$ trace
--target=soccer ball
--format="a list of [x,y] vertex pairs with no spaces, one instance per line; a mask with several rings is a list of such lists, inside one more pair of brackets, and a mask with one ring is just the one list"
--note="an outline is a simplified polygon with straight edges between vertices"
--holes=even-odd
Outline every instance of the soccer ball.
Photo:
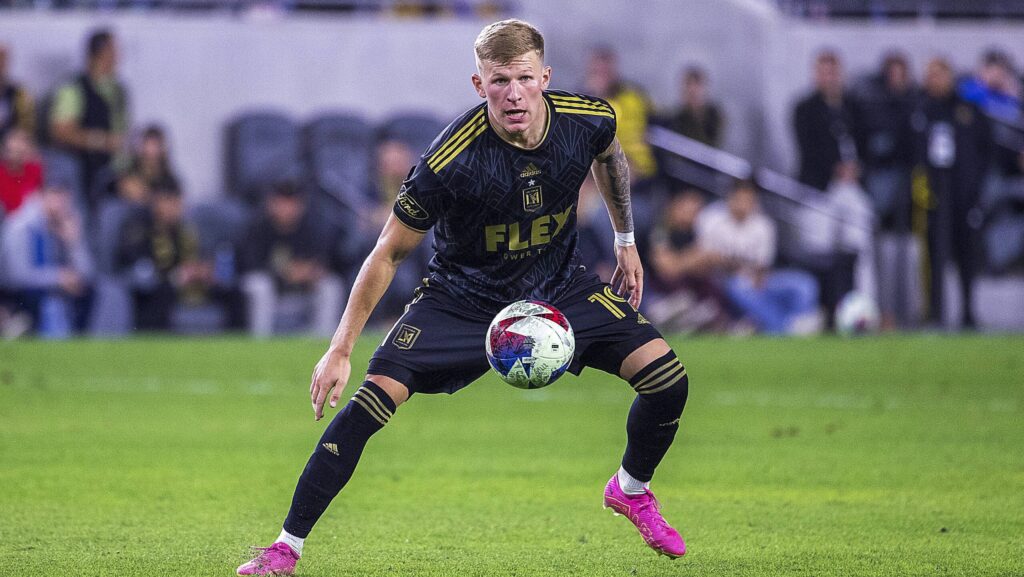
[[835,315],[835,325],[839,333],[845,335],[863,334],[876,332],[879,328],[880,316],[877,305],[873,299],[867,295],[859,292],[854,291],[847,294],[841,301],[837,307]]
[[543,301],[517,301],[498,313],[490,324],[485,345],[487,358],[492,368],[504,381],[517,388],[534,389],[550,385],[564,373],[572,360],[575,347],[573,331],[564,315],[553,306]]

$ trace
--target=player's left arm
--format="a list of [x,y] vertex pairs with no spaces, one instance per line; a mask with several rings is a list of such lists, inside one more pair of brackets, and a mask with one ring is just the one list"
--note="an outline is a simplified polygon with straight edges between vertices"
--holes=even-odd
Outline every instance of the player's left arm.
[[617,265],[611,280],[612,287],[622,296],[628,295],[629,303],[635,307],[640,305],[643,289],[643,270],[635,244],[630,192],[629,167],[628,162],[617,138],[613,138],[612,142],[605,151],[596,156],[591,168],[597,186],[603,198],[616,234],[615,251]]

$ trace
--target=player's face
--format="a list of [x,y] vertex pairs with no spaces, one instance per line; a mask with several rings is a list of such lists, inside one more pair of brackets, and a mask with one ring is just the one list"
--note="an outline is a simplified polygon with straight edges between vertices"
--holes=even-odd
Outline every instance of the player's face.
[[531,128],[539,129],[545,118],[543,92],[549,86],[551,69],[543,65],[541,58],[536,52],[531,51],[506,63],[480,61],[479,74],[473,75],[473,81],[479,95],[486,99],[491,118],[503,129],[510,134],[517,135],[526,132]]

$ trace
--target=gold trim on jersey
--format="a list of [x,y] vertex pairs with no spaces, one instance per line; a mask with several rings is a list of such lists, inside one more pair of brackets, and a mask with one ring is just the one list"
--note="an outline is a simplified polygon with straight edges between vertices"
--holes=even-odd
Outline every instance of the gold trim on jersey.
[[440,169],[440,165],[447,164],[446,158],[449,162],[451,158],[449,153],[456,151],[456,156],[464,147],[465,140],[468,136],[470,141],[479,134],[481,126],[486,126],[486,108],[482,108],[468,121],[458,130],[447,139],[428,159],[428,165],[436,174]]
[[587,100],[582,97],[554,95],[552,93],[551,97],[557,106],[562,106],[606,111],[607,112],[613,112],[613,109],[608,105],[598,102]]
[[561,113],[604,116],[604,117],[615,118],[613,113],[609,112],[594,110],[567,108],[562,108],[556,107],[555,110]]

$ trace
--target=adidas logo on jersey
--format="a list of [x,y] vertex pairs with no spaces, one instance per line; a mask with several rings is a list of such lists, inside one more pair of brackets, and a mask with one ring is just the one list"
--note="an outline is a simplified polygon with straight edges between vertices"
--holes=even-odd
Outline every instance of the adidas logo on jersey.
[[531,161],[525,169],[520,175],[521,178],[528,178],[534,176],[540,175],[541,173],[540,169],[535,166]]
[[339,455],[339,451],[336,443],[323,443],[322,446],[328,451],[333,454],[337,456]]

